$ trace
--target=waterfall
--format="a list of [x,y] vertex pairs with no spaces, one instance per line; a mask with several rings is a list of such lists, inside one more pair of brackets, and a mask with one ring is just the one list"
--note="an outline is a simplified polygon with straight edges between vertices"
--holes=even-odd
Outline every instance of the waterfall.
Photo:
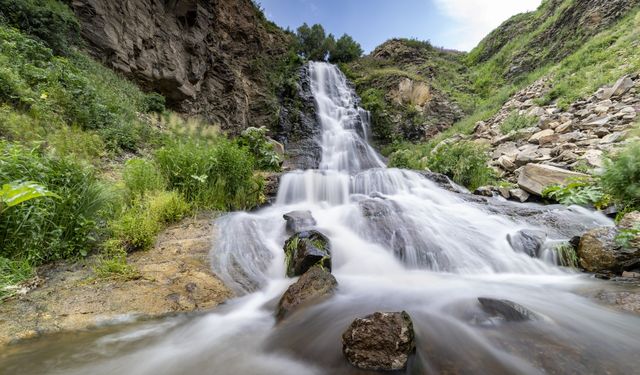
[[[235,213],[220,217],[211,262],[215,272],[239,297],[217,311],[159,328],[158,323],[149,323],[98,339],[88,362],[57,367],[49,373],[72,374],[205,374],[355,374],[342,357],[340,335],[355,317],[378,311],[408,311],[413,319],[419,344],[415,362],[407,373],[433,373],[446,372],[466,374],[631,373],[639,366],[640,326],[638,318],[614,312],[577,295],[573,291],[593,284],[575,272],[557,266],[552,257],[537,258],[513,249],[507,238],[525,229],[545,231],[552,242],[565,240],[582,229],[612,223],[601,215],[582,210],[556,207],[521,206],[496,199],[483,204],[442,188],[415,171],[389,169],[367,140],[370,133],[369,114],[359,106],[357,94],[337,67],[324,63],[310,63],[312,90],[316,100],[322,153],[319,170],[292,171],[283,176],[275,205],[252,213]],[[274,305],[292,280],[285,277],[283,245],[287,238],[283,214],[297,210],[310,210],[317,222],[317,228],[331,240],[333,272],[339,283],[337,295],[275,327]],[[526,306],[544,318],[540,321],[515,325],[501,325],[477,321],[479,296],[507,299]],[[536,222],[510,214],[516,207],[526,207],[543,218]],[[558,229],[559,221],[571,223]]]

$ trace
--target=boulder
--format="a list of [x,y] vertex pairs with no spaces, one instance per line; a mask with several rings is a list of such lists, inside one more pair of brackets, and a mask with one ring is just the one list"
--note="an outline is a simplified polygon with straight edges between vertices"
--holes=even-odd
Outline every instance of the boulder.
[[567,181],[573,178],[586,178],[588,175],[567,170],[547,165],[535,164],[529,163],[521,171],[518,180],[518,185],[524,190],[530,193],[538,196],[542,196],[542,191],[547,187],[551,185],[562,185],[567,183]]
[[483,310],[489,315],[503,319],[508,322],[518,322],[539,320],[539,317],[532,311],[518,304],[508,300],[494,299],[493,298],[479,297],[478,300]]
[[286,229],[287,233],[291,235],[300,232],[307,230],[313,227],[317,224],[310,211],[294,211],[283,215],[283,217],[286,221]]
[[286,241],[284,248],[286,258],[287,276],[290,277],[301,276],[312,267],[316,265],[331,271],[331,260],[330,241],[325,235],[315,230],[299,232]]
[[509,190],[509,195],[512,199],[520,201],[522,203],[526,202],[530,197],[529,193],[521,189],[517,188],[518,189],[513,189]]
[[393,371],[405,369],[409,356],[415,349],[413,324],[409,315],[405,311],[387,313],[377,312],[363,318],[356,319],[342,335],[343,353],[349,362],[354,366],[361,369]]
[[513,249],[517,252],[524,253],[535,258],[539,257],[542,247],[547,239],[547,235],[545,232],[536,230],[521,230],[516,233],[507,235],[507,240]]
[[547,137],[551,136],[555,134],[555,131],[551,129],[547,129],[536,133],[528,139],[530,143],[539,144],[541,139]]
[[587,272],[596,272],[613,273],[618,274],[626,270],[632,270],[640,264],[640,249],[631,247],[627,248],[621,246],[616,242],[616,238],[619,232],[615,227],[603,227],[590,230],[582,236],[578,247],[577,254],[580,266]]
[[334,294],[338,284],[337,281],[333,275],[324,269],[316,266],[310,269],[300,277],[298,281],[290,286],[283,295],[278,304],[278,309],[276,314],[276,318],[279,322],[295,311],[312,304],[318,303]]

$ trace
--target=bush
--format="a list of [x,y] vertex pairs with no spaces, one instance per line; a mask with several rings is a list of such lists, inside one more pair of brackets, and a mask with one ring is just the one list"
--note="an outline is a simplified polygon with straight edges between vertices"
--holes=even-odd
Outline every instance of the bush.
[[277,171],[280,169],[280,165],[282,161],[280,157],[276,152],[273,144],[268,140],[266,135],[268,130],[264,127],[259,128],[251,127],[243,131],[238,141],[240,145],[248,148],[255,158],[257,168],[264,170]]
[[188,140],[173,142],[155,152],[155,160],[161,172],[168,182],[169,188],[178,190],[189,201],[200,207],[218,209],[240,209],[255,206],[261,200],[261,183],[253,177],[254,162],[252,155],[245,149],[225,139],[220,139],[214,144]]
[[392,168],[413,169],[420,169],[416,167],[415,155],[409,150],[399,150],[395,152],[391,155],[389,159],[388,166]]
[[80,41],[80,26],[75,16],[68,6],[57,0],[0,0],[0,22],[6,23],[40,39],[57,54],[66,54],[70,52],[71,47]]
[[129,252],[148,249],[154,244],[157,234],[168,224],[179,221],[190,212],[190,206],[178,192],[157,192],[156,193],[135,199],[132,204],[121,216],[110,223],[113,240],[108,243],[109,250],[120,249]]
[[613,157],[613,159],[606,162],[604,172],[601,177],[601,183],[604,191],[611,196],[614,202],[626,209],[640,208],[640,143],[634,142],[625,147],[620,153]]
[[145,96],[144,99],[145,112],[149,113],[153,112],[154,113],[163,113],[166,108],[166,101],[165,97],[158,93],[150,93]]
[[472,190],[488,184],[492,182],[494,178],[494,173],[492,169],[487,166],[489,159],[485,148],[471,141],[461,141],[452,143],[442,143],[433,150],[427,161],[427,165],[432,171],[444,174],[450,177],[455,182]]
[[138,197],[150,192],[160,191],[164,189],[166,184],[163,177],[155,164],[148,160],[140,158],[135,158],[127,161],[124,169],[123,178],[126,188],[132,197]]
[[538,123],[538,118],[534,116],[521,115],[515,112],[513,112],[506,118],[500,126],[501,132],[504,134],[508,134],[512,132],[512,131],[516,131],[530,127],[534,126]]
[[0,141],[0,184],[18,180],[27,181],[35,181],[60,197],[59,199],[42,199],[27,202],[3,213],[3,219],[0,223],[0,256],[12,259],[26,260],[35,265],[54,260],[86,256],[95,244],[98,224],[102,221],[109,207],[109,197],[105,188],[99,184],[92,169],[68,158],[60,158],[43,154],[37,151]]

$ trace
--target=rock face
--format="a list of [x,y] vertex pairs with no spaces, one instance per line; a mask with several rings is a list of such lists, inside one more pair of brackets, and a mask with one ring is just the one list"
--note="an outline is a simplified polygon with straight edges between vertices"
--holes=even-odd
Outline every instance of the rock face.
[[541,249],[547,238],[547,234],[541,231],[527,230],[522,230],[514,234],[507,235],[507,239],[509,243],[516,252],[524,253],[535,258],[539,257]]
[[538,320],[537,315],[528,309],[518,304],[508,300],[503,300],[481,297],[478,300],[482,308],[487,314],[500,317],[508,322],[518,322],[534,320]]
[[282,216],[286,221],[286,230],[290,235],[307,230],[316,225],[316,222],[312,215],[310,211],[293,211]]
[[298,71],[298,79],[294,90],[282,99],[279,122],[277,130],[277,139],[285,145],[285,149],[288,156],[284,164],[285,169],[318,169],[322,152],[319,140],[321,128],[317,118],[316,105],[311,86],[309,66],[305,65]]
[[356,319],[344,333],[342,337],[343,347],[343,354],[352,365],[361,369],[372,370],[385,370],[389,371],[400,370],[406,367],[409,356],[415,349],[413,325],[410,316],[405,312],[386,313],[378,312],[372,315]]
[[176,0],[170,1],[148,0],[74,0],[70,2],[82,25],[82,34],[94,56],[108,66],[130,78],[147,90],[159,92],[165,96],[172,107],[185,113],[202,115],[226,129],[238,132],[249,126],[270,126],[272,111],[264,108],[277,109],[277,101],[266,83],[265,70],[271,60],[285,57],[291,38],[278,29],[269,27],[256,6],[249,0]]
[[337,288],[338,283],[334,276],[321,267],[312,267],[295,283],[288,288],[279,301],[276,319],[281,321],[295,311],[311,304],[317,303],[331,296]]
[[320,232],[312,230],[301,232],[296,234],[286,241],[284,248],[287,265],[287,277],[293,277],[302,275],[312,267],[317,265],[329,271],[331,270],[331,248],[329,239]]
[[570,171],[551,166],[538,164],[527,164],[522,170],[518,179],[518,185],[524,190],[534,195],[542,196],[542,193],[545,188],[551,185],[563,185],[567,183],[567,181],[573,178],[585,178],[589,175]]

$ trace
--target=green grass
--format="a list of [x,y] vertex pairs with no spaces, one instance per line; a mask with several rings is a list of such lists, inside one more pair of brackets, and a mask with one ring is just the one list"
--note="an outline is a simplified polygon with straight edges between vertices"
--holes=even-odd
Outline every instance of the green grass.
[[538,118],[534,116],[521,115],[515,112],[513,112],[504,120],[500,126],[501,132],[506,135],[514,131],[520,130],[534,126],[538,123]]

